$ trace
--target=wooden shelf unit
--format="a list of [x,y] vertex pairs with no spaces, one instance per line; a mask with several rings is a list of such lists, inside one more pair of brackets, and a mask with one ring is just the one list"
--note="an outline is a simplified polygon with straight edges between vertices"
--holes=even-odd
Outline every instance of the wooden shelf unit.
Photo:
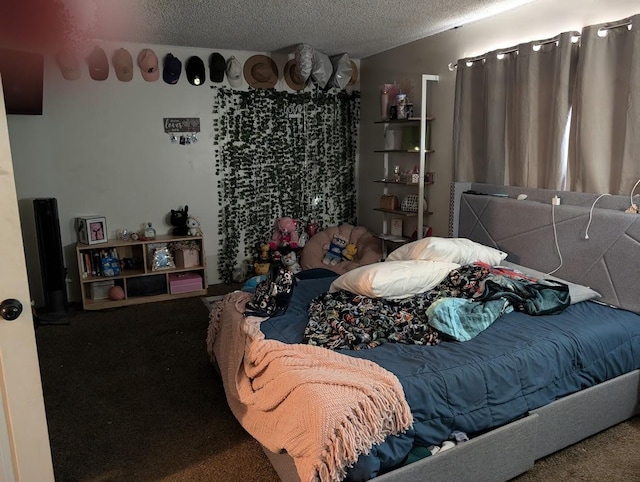
[[[395,193],[400,194],[398,190],[399,186],[413,188],[418,194],[418,210],[414,212],[397,209],[389,209],[374,207],[373,210],[383,213],[382,228],[376,235],[381,240],[383,249],[383,258],[387,255],[387,243],[398,244],[409,242],[410,238],[404,233],[400,236],[390,234],[390,222],[391,218],[415,219],[417,239],[422,239],[424,227],[424,217],[434,213],[425,210],[425,187],[433,184],[432,180],[427,181],[426,174],[428,159],[429,155],[435,152],[430,146],[429,124],[436,118],[426,115],[428,108],[427,102],[428,98],[427,89],[430,82],[439,82],[439,76],[423,74],[421,80],[421,114],[425,117],[414,117],[406,119],[393,119],[374,121],[374,124],[383,124],[385,138],[389,129],[397,129],[406,126],[420,126],[420,146],[413,149],[374,149],[374,153],[382,154],[383,166],[383,178],[372,182],[384,184],[383,194],[387,195]],[[419,178],[422,182],[415,183],[401,182],[391,178],[390,162],[393,155],[398,160],[399,164],[406,164],[408,159],[418,160]]]
[[[206,259],[204,247],[204,240],[202,236],[182,236],[160,235],[153,239],[123,241],[117,240],[91,245],[77,243],[76,248],[83,310],[98,310],[115,308],[124,306],[197,296],[207,295],[206,265]],[[153,254],[149,251],[156,245],[169,247],[173,242],[194,242],[199,248],[199,265],[181,268],[152,269]],[[87,272],[85,260],[85,254],[114,251],[120,261],[126,258],[136,259],[136,269],[122,269],[122,262],[120,274],[113,276],[95,276]],[[170,275],[178,273],[196,273],[202,278],[202,289],[180,293],[171,293]],[[122,300],[113,300],[103,297],[95,298],[94,293],[98,287],[105,287],[112,284],[122,286],[126,297]],[[145,282],[156,281],[156,286],[151,294],[143,294]]]

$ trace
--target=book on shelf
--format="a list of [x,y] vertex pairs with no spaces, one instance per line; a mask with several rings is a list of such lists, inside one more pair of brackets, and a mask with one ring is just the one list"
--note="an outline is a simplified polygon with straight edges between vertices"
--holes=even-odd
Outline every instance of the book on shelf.
[[84,250],[82,255],[83,278],[94,277],[108,277],[119,276],[121,272],[120,262],[117,251],[115,248],[100,249]]

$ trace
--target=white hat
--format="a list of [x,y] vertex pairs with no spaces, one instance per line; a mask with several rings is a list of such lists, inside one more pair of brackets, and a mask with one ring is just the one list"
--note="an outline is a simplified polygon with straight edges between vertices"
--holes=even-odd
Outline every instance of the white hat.
[[226,75],[230,86],[234,88],[241,87],[242,85],[242,66],[238,60],[232,55],[227,61],[226,66]]

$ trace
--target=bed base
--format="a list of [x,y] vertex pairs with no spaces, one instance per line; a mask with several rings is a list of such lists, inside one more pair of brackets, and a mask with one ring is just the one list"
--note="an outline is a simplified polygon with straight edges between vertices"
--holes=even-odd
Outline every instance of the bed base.
[[[440,454],[416,462],[377,477],[375,481],[386,482],[396,481],[409,482],[421,482],[427,480],[486,481],[508,480],[531,469],[536,460],[555,452],[624,421],[640,413],[640,369],[631,372],[565,397],[530,412],[523,418],[483,434]],[[292,458],[286,454],[275,454],[262,447],[282,482],[300,482]]]

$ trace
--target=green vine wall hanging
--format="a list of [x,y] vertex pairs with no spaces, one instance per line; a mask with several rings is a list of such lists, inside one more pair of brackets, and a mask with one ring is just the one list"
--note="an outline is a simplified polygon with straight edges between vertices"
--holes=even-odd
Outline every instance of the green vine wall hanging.
[[218,268],[221,279],[230,283],[233,268],[252,253],[257,243],[267,242],[271,236],[276,218],[287,215],[300,220],[319,219],[326,225],[345,223],[356,224],[355,166],[360,112],[360,93],[356,91],[290,93],[271,89],[251,89],[247,91],[236,91],[224,88],[212,87],[214,94],[213,115],[214,153],[220,210]]

